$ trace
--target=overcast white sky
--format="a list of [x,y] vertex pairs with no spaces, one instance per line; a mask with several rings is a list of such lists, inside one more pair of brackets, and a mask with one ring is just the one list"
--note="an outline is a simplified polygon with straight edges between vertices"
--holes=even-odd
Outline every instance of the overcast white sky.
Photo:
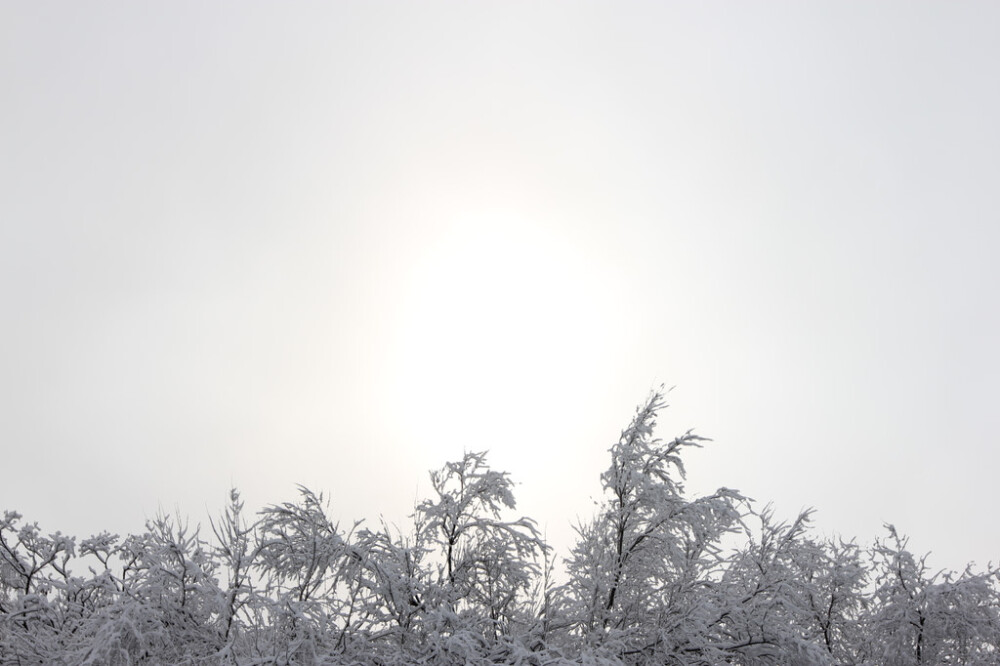
[[222,506],[232,483],[257,507],[294,498],[296,482],[327,492],[337,517],[403,520],[428,487],[426,471],[471,450],[490,448],[493,466],[512,472],[521,506],[564,548],[576,517],[590,515],[609,448],[653,385],[676,385],[660,427],[664,438],[691,429],[716,441],[689,459],[691,490],[734,487],[787,515],[815,505],[819,529],[869,540],[890,520],[940,567],[998,560],[1000,268],[1000,4],[985,2],[824,3],[261,3],[6,2],[0,9],[0,506],[80,537],[103,530],[134,531],[161,506],[202,520]]

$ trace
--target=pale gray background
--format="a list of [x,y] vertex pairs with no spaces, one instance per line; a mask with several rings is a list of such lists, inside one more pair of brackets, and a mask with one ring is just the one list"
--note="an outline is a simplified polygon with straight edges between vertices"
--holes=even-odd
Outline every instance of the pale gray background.
[[327,491],[339,517],[402,520],[427,488],[426,471],[470,449],[491,448],[493,464],[514,474],[521,504],[564,547],[574,517],[590,515],[609,447],[652,385],[676,385],[660,432],[667,437],[691,428],[717,441],[689,459],[693,491],[733,486],[788,515],[814,504],[820,530],[872,539],[891,520],[939,567],[998,559],[998,281],[1000,141],[1000,6],[995,3],[259,3],[5,2],[0,8],[0,477],[0,505],[72,534],[135,530],[160,507],[202,519],[222,506],[230,483],[242,487],[251,507],[294,498],[296,482]]

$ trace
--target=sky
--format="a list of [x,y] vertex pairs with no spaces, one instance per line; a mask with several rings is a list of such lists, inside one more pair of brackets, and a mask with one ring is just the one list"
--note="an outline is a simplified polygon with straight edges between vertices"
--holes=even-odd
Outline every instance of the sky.
[[869,542],[891,521],[936,568],[998,562],[1000,314],[1000,84],[1000,6],[994,3],[264,2],[40,2],[0,5],[0,506],[63,533],[135,532],[161,509],[205,523],[236,485],[251,508],[296,499],[296,483],[324,492],[342,525],[383,518],[406,529],[415,502],[430,492],[427,471],[478,449],[517,483],[518,512],[534,517],[563,554],[572,542],[572,525],[593,515],[610,447],[654,386],[672,387],[658,433],[667,439],[690,429],[713,440],[687,458],[691,494],[734,487],[785,517],[814,506],[816,530]]

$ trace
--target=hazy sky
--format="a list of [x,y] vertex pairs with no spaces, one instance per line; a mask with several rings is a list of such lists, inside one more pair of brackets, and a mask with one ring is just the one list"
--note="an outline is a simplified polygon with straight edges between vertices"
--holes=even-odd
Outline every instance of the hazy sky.
[[692,491],[732,486],[787,515],[814,505],[819,529],[869,540],[891,521],[938,567],[999,559],[1000,378],[1000,6],[995,3],[565,3],[5,2],[0,9],[0,508],[16,508],[43,527],[83,536],[105,529],[134,532],[161,507],[204,520],[237,484],[253,507],[295,498],[297,482],[328,493],[338,517],[402,520],[429,488],[426,471],[471,450],[490,448],[493,467],[512,472],[520,504],[564,548],[574,519],[590,515],[609,448],[653,385],[675,386],[659,432],[666,438],[692,428],[715,441],[688,459]]

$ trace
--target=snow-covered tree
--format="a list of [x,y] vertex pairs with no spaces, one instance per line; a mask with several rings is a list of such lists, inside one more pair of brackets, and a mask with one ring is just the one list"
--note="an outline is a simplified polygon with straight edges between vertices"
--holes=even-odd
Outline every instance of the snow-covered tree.
[[168,664],[219,666],[450,664],[742,666],[915,666],[921,664],[1000,664],[1000,571],[932,572],[893,528],[868,551],[851,541],[814,536],[808,510],[789,521],[778,520],[770,505],[759,511],[740,493],[724,488],[700,498],[685,495],[683,455],[707,440],[689,432],[666,442],[655,437],[656,416],[664,407],[663,392],[652,393],[610,451],[611,463],[600,477],[603,493],[595,517],[581,525],[562,574],[553,571],[554,558],[530,518],[510,516],[516,504],[508,474],[490,469],[484,453],[468,453],[431,474],[432,496],[416,505],[412,532],[389,527],[341,529],[322,496],[302,487],[297,501],[267,506],[250,520],[235,489],[221,515],[210,520],[214,541],[209,545],[184,520],[158,516],[136,535],[99,534],[80,541],[57,532],[49,534],[11,510],[0,521],[0,666],[156,666]]
[[1000,595],[997,588],[998,572],[993,568],[984,573],[975,573],[969,568],[959,575],[945,572],[931,573],[925,557],[917,558],[909,551],[908,540],[900,535],[893,526],[888,525],[889,539],[877,541],[872,550],[873,571],[876,581],[870,611],[863,619],[870,632],[864,654],[873,663],[882,663],[891,666],[908,666],[920,664],[1000,664]]
[[338,523],[329,517],[323,496],[300,486],[301,501],[269,506],[262,510],[256,526],[258,541],[253,565],[264,582],[264,603],[263,616],[269,636],[265,643],[272,653],[264,655],[280,664],[313,659],[337,646],[342,647],[352,621],[350,588],[354,580],[352,575],[354,554],[349,543],[351,535],[341,530]]
[[530,607],[529,593],[539,572],[538,558],[547,548],[530,518],[505,519],[503,513],[516,507],[512,482],[507,474],[490,469],[486,461],[486,452],[466,452],[461,459],[431,473],[432,488],[436,497],[422,501],[417,507],[418,535],[421,544],[440,559],[438,584],[442,592],[438,611],[442,629],[448,631],[474,631],[476,641],[496,642],[501,636],[508,635],[518,622],[523,622],[523,611]]
[[210,519],[211,528],[216,540],[213,553],[227,579],[219,605],[221,638],[224,645],[219,655],[233,665],[237,663],[238,643],[247,628],[253,626],[259,615],[253,612],[254,602],[259,600],[254,591],[253,570],[257,553],[255,534],[255,524],[248,523],[244,514],[244,504],[237,489],[230,490],[229,502],[218,519]]
[[682,452],[707,440],[690,432],[665,442],[655,437],[656,415],[665,406],[663,392],[653,392],[611,449],[611,466],[600,476],[606,498],[595,520],[578,528],[579,538],[566,564],[570,579],[561,597],[572,631],[599,654],[626,657],[631,661],[662,660],[669,655],[683,655],[690,644],[699,642],[697,625],[712,614],[705,605],[712,596],[704,592],[715,585],[723,564],[722,538],[739,527],[744,499],[738,492],[722,488],[712,495],[690,499],[684,496]]

